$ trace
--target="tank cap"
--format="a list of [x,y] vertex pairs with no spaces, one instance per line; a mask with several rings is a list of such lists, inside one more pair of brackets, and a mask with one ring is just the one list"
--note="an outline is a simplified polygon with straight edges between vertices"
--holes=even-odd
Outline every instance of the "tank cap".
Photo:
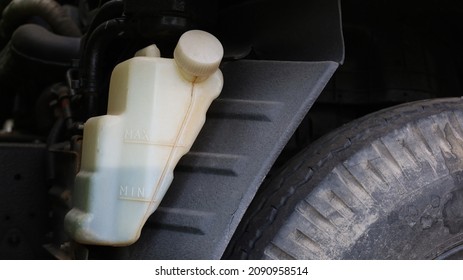
[[206,78],[215,72],[219,66],[224,53],[222,45],[218,39],[208,32],[197,30],[192,30],[185,33],[181,36],[177,45],[174,51],[174,58],[178,66],[186,75],[201,78]]

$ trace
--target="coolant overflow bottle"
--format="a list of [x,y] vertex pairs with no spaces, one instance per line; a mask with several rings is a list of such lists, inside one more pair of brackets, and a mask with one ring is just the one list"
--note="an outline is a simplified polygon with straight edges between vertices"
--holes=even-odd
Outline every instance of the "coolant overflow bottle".
[[65,216],[65,229],[72,238],[78,242],[88,244],[122,246],[132,244],[139,238],[142,227],[147,219],[157,208],[173,179],[173,171],[180,158],[188,152],[204,123],[206,112],[212,101],[219,95],[223,85],[223,76],[218,68],[223,55],[223,48],[219,41],[209,33],[197,30],[193,30],[182,35],[174,52],[174,59],[161,58],[156,47],[151,46],[138,52],[135,57],[116,66],[111,77],[108,107],[108,115],[91,118],[85,123],[81,169],[77,175],[73,195],[73,209]]

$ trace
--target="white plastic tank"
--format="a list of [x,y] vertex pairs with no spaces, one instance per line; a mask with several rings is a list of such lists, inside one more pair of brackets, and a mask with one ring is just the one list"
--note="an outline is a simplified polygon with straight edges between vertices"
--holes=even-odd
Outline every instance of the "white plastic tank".
[[182,34],[174,53],[174,59],[161,58],[158,50],[154,45],[139,51],[135,57],[116,66],[111,77],[107,115],[91,118],[85,124],[84,130],[81,169],[77,176],[73,193],[73,209],[65,216],[65,230],[75,241],[86,244],[121,246],[132,244],[139,238],[141,230],[148,217],[155,211],[173,180],[173,171],[180,158],[190,149],[205,121],[206,112],[214,99],[220,94],[223,84],[223,76],[218,68],[223,55],[222,44],[212,35],[204,31],[194,30]]

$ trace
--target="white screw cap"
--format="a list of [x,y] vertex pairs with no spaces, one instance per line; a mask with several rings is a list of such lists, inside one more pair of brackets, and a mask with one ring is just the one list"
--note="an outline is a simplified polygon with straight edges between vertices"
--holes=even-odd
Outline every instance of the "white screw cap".
[[218,39],[208,32],[197,30],[192,30],[185,33],[181,36],[177,45],[174,51],[174,59],[179,67],[185,75],[187,79],[192,80],[199,78],[203,80],[215,72],[218,68],[222,59],[224,51],[222,45]]

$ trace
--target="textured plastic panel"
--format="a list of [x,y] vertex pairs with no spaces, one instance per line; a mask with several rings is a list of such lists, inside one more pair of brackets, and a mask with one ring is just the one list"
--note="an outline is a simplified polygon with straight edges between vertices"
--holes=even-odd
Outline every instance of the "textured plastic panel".
[[50,230],[48,200],[48,189],[45,166],[46,160],[46,147],[42,144],[14,144],[0,143],[0,196],[3,200],[0,204],[0,259],[32,259],[43,258],[47,256],[46,252],[41,246],[47,242],[46,237],[47,232]]
[[276,158],[338,66],[336,62],[287,62],[265,61],[239,61],[226,64],[222,69],[225,81],[224,88],[221,95],[211,106],[204,126],[190,152],[182,158],[175,172],[175,178],[160,207],[149,219],[143,230],[140,240],[130,248],[132,259],[217,259],[221,257],[241,218]]

